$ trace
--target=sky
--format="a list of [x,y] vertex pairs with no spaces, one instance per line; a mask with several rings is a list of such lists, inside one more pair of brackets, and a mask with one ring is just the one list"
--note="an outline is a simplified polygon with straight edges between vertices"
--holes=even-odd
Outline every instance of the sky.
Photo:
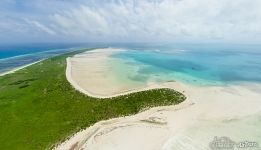
[[191,42],[195,43],[200,42],[222,42],[245,43],[261,43],[261,0],[0,0],[0,43],[46,42],[143,42]]

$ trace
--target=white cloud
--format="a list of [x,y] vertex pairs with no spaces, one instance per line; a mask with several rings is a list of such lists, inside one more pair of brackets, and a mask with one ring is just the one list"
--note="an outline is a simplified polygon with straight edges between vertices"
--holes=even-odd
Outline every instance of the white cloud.
[[27,22],[35,27],[41,31],[42,31],[51,35],[56,35],[56,32],[44,25],[37,21],[26,20]]
[[[28,0],[28,3],[20,3],[22,10],[16,10],[19,12],[9,11],[5,9],[0,9],[1,14],[17,20],[16,24],[20,24],[23,28],[27,24],[22,22],[20,18],[34,21],[29,21],[31,25],[24,31],[32,32],[32,30],[42,31],[33,33],[40,35],[47,32],[50,37],[62,37],[69,40],[73,38],[74,40],[85,41],[127,41],[190,41],[194,42],[203,41],[222,41],[220,42],[233,41],[241,42],[244,41],[250,41],[261,42],[261,1],[259,0],[175,0],[109,0],[94,1],[76,0],[72,1],[52,0]],[[11,7],[16,0],[5,0],[5,1],[11,1],[3,6],[14,9],[17,7]],[[1,22],[6,20],[0,19]]]
[[70,12],[66,12],[62,14],[57,14],[53,15],[53,19],[58,26],[58,28],[62,27],[63,33],[66,33],[74,35],[88,35],[90,34],[95,35],[106,34],[109,29],[108,28],[107,23],[103,16],[102,16],[94,10],[91,10],[91,8],[84,6],[80,6],[79,8],[71,10]]
[[138,39],[166,40],[170,41],[180,39],[202,40],[221,39],[226,40],[243,39],[248,36],[255,38],[255,36],[261,33],[261,6],[260,0],[237,0],[233,1],[223,0],[167,0],[157,1],[145,0],[141,1],[125,0],[118,3],[112,2],[101,4],[81,6],[77,8],[53,15],[53,19],[57,26],[62,29],[73,35],[79,35],[89,37],[93,37],[100,36],[108,38],[112,37],[115,38]]

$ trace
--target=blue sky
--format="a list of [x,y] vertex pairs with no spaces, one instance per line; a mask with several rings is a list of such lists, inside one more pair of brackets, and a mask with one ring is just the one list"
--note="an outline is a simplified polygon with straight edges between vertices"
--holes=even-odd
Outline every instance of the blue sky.
[[250,43],[261,43],[261,0],[101,0],[97,1],[93,0],[0,0],[0,43],[46,42],[194,42],[217,42]]

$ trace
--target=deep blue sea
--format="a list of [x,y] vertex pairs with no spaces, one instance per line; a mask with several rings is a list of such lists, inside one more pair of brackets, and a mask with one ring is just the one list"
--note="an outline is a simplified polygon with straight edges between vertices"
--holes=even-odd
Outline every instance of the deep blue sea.
[[12,57],[21,55],[30,54],[38,52],[41,52],[50,50],[65,49],[70,48],[76,46],[72,44],[51,44],[45,43],[47,44],[17,44],[9,45],[11,44],[5,45],[0,45],[0,59]]

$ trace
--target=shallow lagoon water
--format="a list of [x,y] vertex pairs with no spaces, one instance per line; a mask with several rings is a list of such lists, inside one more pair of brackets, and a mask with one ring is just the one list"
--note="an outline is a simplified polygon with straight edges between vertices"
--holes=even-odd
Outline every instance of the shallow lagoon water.
[[[125,51],[117,53],[111,56],[112,60],[110,63],[112,70],[110,75],[116,77],[121,84],[132,84],[134,88],[137,85],[143,85],[149,82],[160,82],[177,80],[191,84],[208,85],[223,85],[241,82],[261,82],[261,67],[261,54],[257,51],[240,51],[225,49],[221,48],[217,51],[202,49],[179,48],[171,47],[167,48],[163,48],[159,48],[129,49]],[[261,124],[260,119],[260,113],[253,116],[248,116],[244,118],[239,118],[235,120],[230,120],[226,121],[222,120],[208,120],[204,122],[200,122],[182,133],[174,137],[167,142],[165,146],[166,149],[208,149],[208,143],[211,142],[214,136],[227,136],[237,142],[244,140],[249,140],[261,143],[260,128]],[[29,62],[35,61],[33,57],[40,60],[39,56],[45,56],[42,54],[40,55],[29,55],[28,58]],[[27,60],[25,57],[21,57],[22,61]]]
[[[112,66],[117,66],[119,67],[114,67],[116,73],[115,75],[125,76],[128,74],[126,79],[134,82],[151,82],[177,80],[191,84],[206,85],[210,85],[231,84],[241,82],[261,82],[261,54],[255,46],[255,50],[250,46],[248,50],[237,50],[238,47],[231,47],[227,48],[221,47],[219,50],[216,46],[213,51],[210,46],[208,50],[204,48],[190,49],[178,49],[174,47],[165,48],[167,47],[152,49],[130,49],[115,54],[110,57],[117,59]],[[121,63],[121,67],[117,65]]]
[[[158,47],[157,48],[125,49],[128,51],[121,51],[110,56],[115,61],[111,61],[112,75],[117,78],[120,84],[133,84],[137,86],[144,84],[145,85],[151,82],[168,82],[179,81],[190,84],[201,86],[224,86],[245,83],[261,83],[261,52],[257,46],[253,49],[250,45],[249,50],[246,46],[242,51],[239,46],[233,47],[214,47],[212,51],[211,46],[209,49],[197,47],[196,49],[192,48]],[[192,150],[205,149],[210,149],[209,145],[214,139],[214,137],[220,138],[225,137],[238,144],[245,142],[254,142],[258,144],[258,147],[238,148],[234,144],[234,149],[248,149],[255,150],[260,149],[261,138],[260,134],[261,120],[261,111],[256,114],[231,119],[227,118],[223,118],[197,121],[197,123],[185,130],[178,133],[167,141],[162,148],[165,150],[183,150],[188,149]]]

